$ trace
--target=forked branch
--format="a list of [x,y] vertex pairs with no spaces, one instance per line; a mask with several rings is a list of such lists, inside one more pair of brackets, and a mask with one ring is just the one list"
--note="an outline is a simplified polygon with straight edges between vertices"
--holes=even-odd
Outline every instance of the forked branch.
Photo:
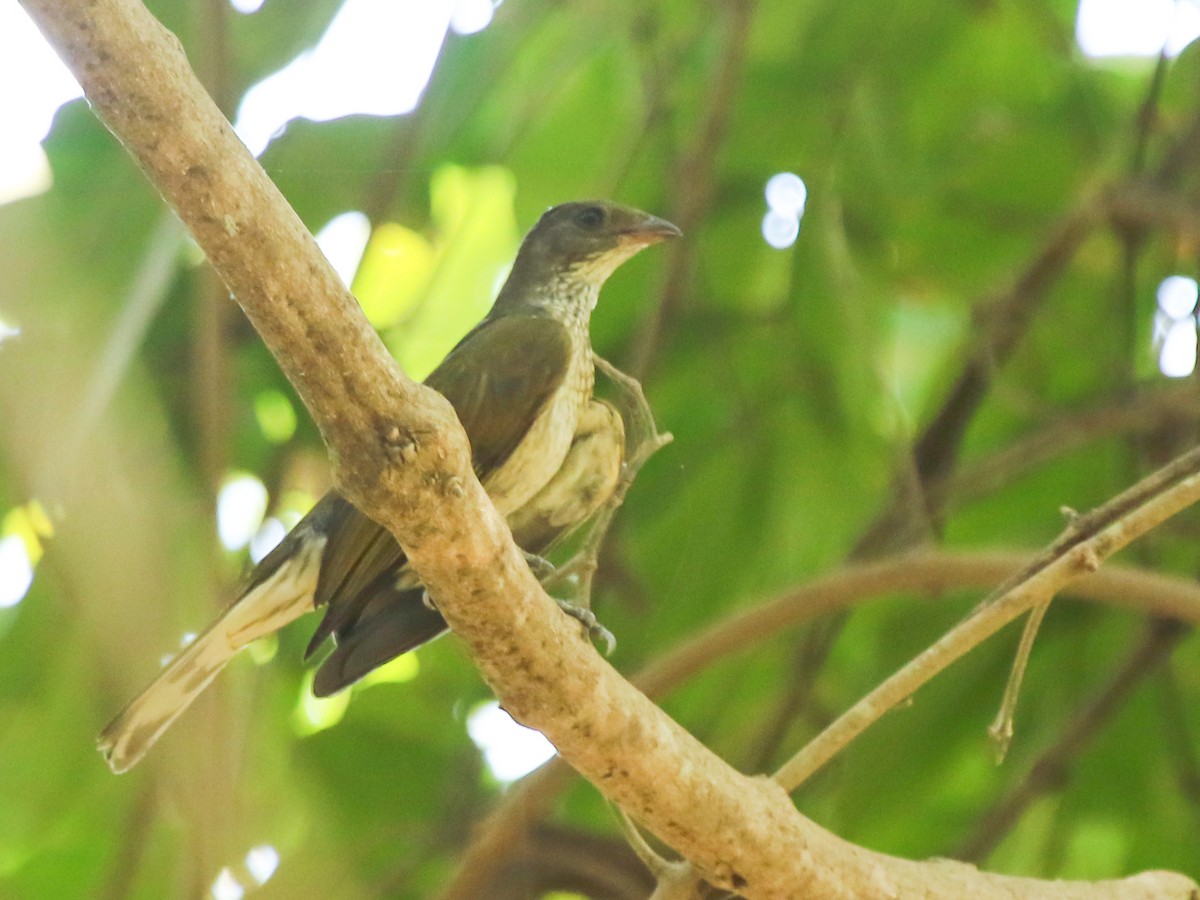
[[802,817],[776,782],[735,773],[607,665],[539,587],[505,525],[472,473],[466,439],[446,401],[401,373],[303,226],[194,77],[178,42],[135,0],[23,0],[24,6],[72,70],[99,116],[119,138],[193,234],[292,382],[323,433],[342,493],[398,539],[447,620],[505,705],[518,719],[544,732],[568,760],[606,795],[698,867],[709,882],[751,897],[896,897],[1190,897],[1197,886],[1179,874],[1151,873],[1108,882],[1047,882],[990,875],[961,864],[908,862],[850,845]]

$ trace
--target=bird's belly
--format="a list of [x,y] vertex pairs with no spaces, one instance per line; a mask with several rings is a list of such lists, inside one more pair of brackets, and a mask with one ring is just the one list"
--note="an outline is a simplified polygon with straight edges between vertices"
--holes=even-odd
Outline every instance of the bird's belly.
[[557,391],[549,406],[537,420],[504,464],[485,481],[484,486],[498,511],[505,516],[520,508],[541,490],[558,471],[570,448],[581,414],[591,397],[594,372],[589,354],[577,361],[562,387]]
[[535,423],[508,459],[486,482],[484,486],[499,512],[505,516],[524,505],[552,478],[563,462],[573,437],[581,405],[576,398],[563,395],[574,392],[560,391],[550,407]]

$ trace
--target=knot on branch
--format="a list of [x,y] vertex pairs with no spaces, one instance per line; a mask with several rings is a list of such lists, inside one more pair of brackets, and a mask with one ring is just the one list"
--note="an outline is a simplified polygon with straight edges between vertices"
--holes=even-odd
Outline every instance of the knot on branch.
[[419,451],[419,444],[416,434],[410,429],[393,423],[383,434],[383,444],[386,455],[400,464],[411,465],[416,461]]
[[363,419],[347,414],[322,429],[328,446],[334,451],[335,480],[344,496],[366,515],[386,527],[423,518],[422,510],[467,496],[472,470],[470,446],[449,402],[432,389],[409,383],[410,391],[377,391]]

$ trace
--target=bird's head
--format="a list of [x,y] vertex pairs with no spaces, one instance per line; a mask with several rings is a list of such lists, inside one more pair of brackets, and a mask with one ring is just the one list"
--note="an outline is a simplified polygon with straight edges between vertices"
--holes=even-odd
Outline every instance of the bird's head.
[[607,201],[568,202],[549,209],[524,239],[514,266],[514,275],[523,270],[537,279],[554,280],[566,278],[598,288],[617,267],[645,247],[681,235],[680,229],[669,222],[641,211]]

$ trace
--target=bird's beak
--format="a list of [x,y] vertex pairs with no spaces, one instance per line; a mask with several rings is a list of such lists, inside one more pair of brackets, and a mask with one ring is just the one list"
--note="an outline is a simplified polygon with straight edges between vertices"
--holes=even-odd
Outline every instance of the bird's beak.
[[621,243],[635,244],[640,247],[658,243],[665,240],[682,236],[681,230],[669,221],[648,214],[644,214],[620,232],[619,239]]

